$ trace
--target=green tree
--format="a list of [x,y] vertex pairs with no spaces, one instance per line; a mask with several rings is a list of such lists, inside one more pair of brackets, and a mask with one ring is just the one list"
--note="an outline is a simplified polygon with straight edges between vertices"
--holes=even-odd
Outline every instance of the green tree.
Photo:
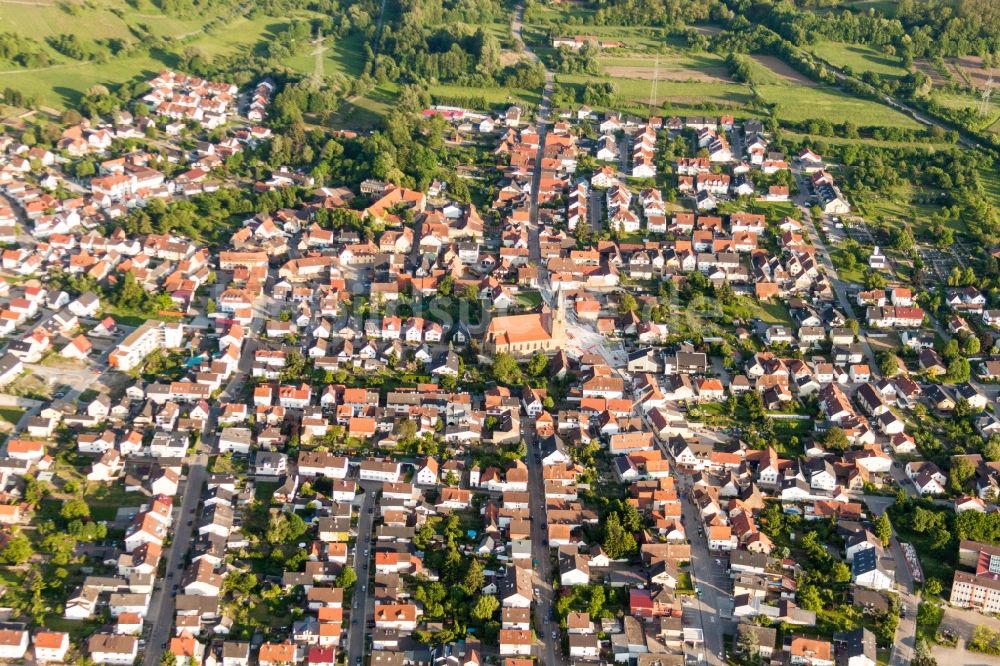
[[976,473],[976,465],[970,460],[964,457],[955,459],[949,472],[948,483],[949,489],[955,493],[962,493],[966,491],[970,484]]
[[288,543],[297,540],[305,534],[308,527],[302,518],[296,514],[287,514],[274,510],[269,517],[265,534],[265,538],[268,543],[274,545]]
[[605,537],[602,544],[605,551],[611,559],[621,559],[629,556],[637,550],[637,544],[633,535],[624,529],[617,513],[611,513],[607,518],[605,526]]
[[522,381],[522,373],[516,359],[511,355],[502,351],[495,356],[492,369],[493,375],[497,382],[509,386],[519,385]]
[[820,441],[825,447],[834,451],[844,451],[850,446],[850,442],[844,430],[839,427],[835,426],[830,428],[821,436]]
[[941,594],[943,587],[941,581],[936,578],[928,578],[924,585],[924,593],[932,596],[936,596]]
[[1,555],[4,562],[13,565],[20,565],[26,562],[33,556],[34,552],[30,540],[22,534],[18,533],[11,538],[4,548]]
[[1000,461],[1000,436],[994,435],[993,434],[984,446],[982,453],[987,460],[991,462],[995,462]]
[[937,660],[931,655],[930,650],[925,639],[918,636],[916,642],[913,658],[911,662],[911,666],[938,666]]
[[489,620],[493,616],[500,606],[498,599],[492,595],[480,595],[477,599],[471,610],[471,616],[475,619],[482,621]]
[[485,575],[482,565],[477,558],[473,558],[470,562],[465,575],[462,586],[467,595],[471,596],[478,593],[483,587],[485,583]]
[[306,366],[306,360],[302,353],[293,349],[286,354],[285,363],[280,376],[281,380],[285,382],[301,380]]
[[357,581],[357,575],[354,569],[350,566],[345,566],[337,577],[336,582],[336,586],[344,589],[345,590],[351,590]]
[[799,587],[798,598],[799,605],[803,608],[817,613],[823,609],[823,605],[822,596],[818,588],[812,584],[805,584]]
[[899,370],[899,365],[897,355],[889,351],[880,351],[877,355],[877,359],[881,373],[887,377],[891,377],[897,374]]
[[592,620],[600,619],[604,613],[604,608],[606,601],[606,594],[604,588],[599,585],[595,585],[591,590],[591,594],[588,606],[588,612]]
[[875,534],[880,540],[884,546],[888,546],[892,536],[892,527],[888,516],[888,512],[884,511],[881,516],[877,519],[874,526],[875,530]]
[[450,275],[444,275],[438,283],[438,293],[443,296],[449,296],[453,293],[454,285],[454,278]]
[[548,368],[549,360],[545,353],[539,352],[532,356],[527,365],[527,373],[533,377],[539,377],[545,374]]
[[759,639],[756,632],[752,629],[752,625],[745,625],[743,632],[739,634],[738,642],[739,652],[750,662],[755,662],[759,660],[760,654],[760,646]]
[[978,337],[974,335],[967,335],[962,342],[962,352],[966,357],[977,355],[980,351],[981,345]]
[[68,521],[79,519],[88,519],[90,516],[90,508],[84,500],[80,499],[71,499],[64,503],[60,510],[60,514],[62,518]]

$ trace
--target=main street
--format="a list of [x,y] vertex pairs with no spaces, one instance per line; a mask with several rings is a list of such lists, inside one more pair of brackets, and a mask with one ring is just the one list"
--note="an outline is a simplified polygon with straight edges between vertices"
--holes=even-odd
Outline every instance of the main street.
[[207,474],[207,456],[199,453],[188,469],[187,479],[178,496],[182,498],[182,505],[179,511],[175,511],[172,540],[167,552],[166,577],[162,579],[159,589],[155,591],[151,602],[148,620],[151,626],[143,662],[144,666],[157,666],[168,641],[173,634],[172,630],[176,596],[172,587],[180,582],[186,555],[191,544],[195,518],[201,499],[202,491]]

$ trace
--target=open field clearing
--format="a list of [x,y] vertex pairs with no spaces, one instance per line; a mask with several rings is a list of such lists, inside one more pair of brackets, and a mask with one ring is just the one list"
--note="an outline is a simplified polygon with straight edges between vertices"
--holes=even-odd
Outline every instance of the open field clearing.
[[[659,105],[669,106],[674,105],[693,108],[697,105],[712,105],[720,108],[731,109],[747,104],[750,100],[749,89],[744,84],[722,82],[712,83],[697,81],[672,81],[660,80],[656,86],[655,102]],[[560,84],[581,86],[590,83],[614,83],[620,101],[625,104],[645,104],[649,102],[653,84],[651,79],[600,79],[589,75],[559,74],[556,78]]]
[[808,48],[817,56],[838,67],[849,67],[855,72],[871,71],[882,76],[904,77],[907,71],[902,67],[899,58],[886,55],[873,48],[864,45],[827,41],[820,41]]
[[979,56],[963,56],[965,57],[949,59],[949,64],[958,71],[969,84],[980,90],[985,88],[991,75],[995,84],[1000,81],[1000,67],[995,67],[990,70],[983,67],[983,59]]
[[5,70],[0,73],[0,87],[11,87],[27,95],[37,95],[43,103],[59,108],[68,107],[77,103],[87,89],[96,84],[112,85],[126,81],[138,75],[144,77],[153,75],[171,62],[170,58],[157,59],[147,56],[136,56],[103,63],[68,63],[37,70]]
[[[321,75],[328,76],[339,74],[353,79],[358,77],[362,74],[364,67],[364,46],[360,35],[350,35],[341,39],[325,39],[323,44],[322,67]],[[309,51],[285,59],[282,63],[291,69],[304,74],[314,74],[316,69],[315,45],[312,45]]]
[[[186,20],[161,13],[157,7],[145,0],[127,3],[116,0],[92,0],[85,4],[74,1],[58,3],[22,3],[0,0],[0,32],[9,31],[36,40],[51,64],[25,69],[14,63],[0,60],[0,87],[11,87],[27,95],[36,95],[44,104],[62,108],[76,105],[84,91],[95,84],[114,85],[139,77],[147,78],[164,68],[176,66],[178,53],[191,46],[208,58],[251,52],[258,44],[272,39],[294,21],[310,19],[318,15],[310,11],[297,11],[285,16],[223,17],[220,10],[209,9],[202,15]],[[328,46],[324,54],[324,71],[329,74],[340,72],[346,76],[359,76],[363,60],[363,49],[356,39],[345,39]],[[56,51],[46,40],[65,34],[77,36],[85,52],[102,56],[90,61],[74,60]],[[112,56],[97,41],[119,40],[126,46],[137,44],[146,34],[166,41],[166,47]],[[312,74],[316,67],[311,44],[300,54],[287,58],[285,64],[296,71]]]
[[428,90],[433,97],[440,98],[482,98],[489,105],[498,107],[521,102],[526,102],[532,105],[538,105],[541,100],[541,91],[530,91],[521,89],[499,88],[484,88],[456,85],[437,84],[429,86]]
[[781,85],[766,84],[757,86],[758,92],[765,101],[779,104],[777,114],[780,119],[796,122],[814,119],[824,119],[832,123],[850,122],[862,125],[914,128],[921,127],[916,121],[904,114],[872,101],[852,97],[835,88],[822,86],[809,87],[785,84]]
[[109,38],[136,39],[128,27],[142,24],[153,36],[177,39],[198,33],[203,26],[218,16],[217,12],[209,11],[203,16],[190,19],[183,19],[164,14],[152,4],[142,0],[132,4],[116,0],[93,0],[85,4],[76,0],[61,2],[14,2],[7,0],[0,2],[0,31],[9,31],[41,41],[64,33],[75,34],[82,40]]
[[758,65],[757,72],[762,83],[778,83],[785,82],[805,86],[814,86],[818,84],[793,68],[786,62],[774,56],[760,55],[752,55],[751,60]]
[[722,58],[713,54],[700,53],[696,54],[674,54],[655,56],[646,55],[640,56],[600,56],[598,61],[603,73],[613,78],[640,79],[652,80],[656,78],[661,81],[686,81],[727,82],[731,81],[727,73],[727,69]]

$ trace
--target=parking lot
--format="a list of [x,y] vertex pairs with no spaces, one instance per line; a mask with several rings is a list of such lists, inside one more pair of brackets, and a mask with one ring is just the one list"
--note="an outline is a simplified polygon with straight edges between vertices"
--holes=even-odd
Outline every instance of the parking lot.
[[932,648],[932,653],[937,659],[939,664],[963,664],[967,666],[1000,666],[1000,657],[991,656],[967,651],[964,647],[966,642],[971,636],[973,629],[980,624],[985,624],[995,631],[1000,629],[1000,621],[974,611],[946,607],[943,619],[939,627],[939,632],[945,635],[951,634],[959,639],[955,648],[937,645]]

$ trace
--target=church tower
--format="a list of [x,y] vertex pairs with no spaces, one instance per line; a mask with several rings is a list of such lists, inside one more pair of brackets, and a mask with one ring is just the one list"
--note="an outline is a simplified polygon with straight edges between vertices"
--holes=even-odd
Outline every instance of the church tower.
[[554,311],[551,316],[551,327],[549,330],[551,336],[552,342],[551,346],[549,347],[550,351],[560,350],[566,345],[566,305],[564,296],[560,291]]

